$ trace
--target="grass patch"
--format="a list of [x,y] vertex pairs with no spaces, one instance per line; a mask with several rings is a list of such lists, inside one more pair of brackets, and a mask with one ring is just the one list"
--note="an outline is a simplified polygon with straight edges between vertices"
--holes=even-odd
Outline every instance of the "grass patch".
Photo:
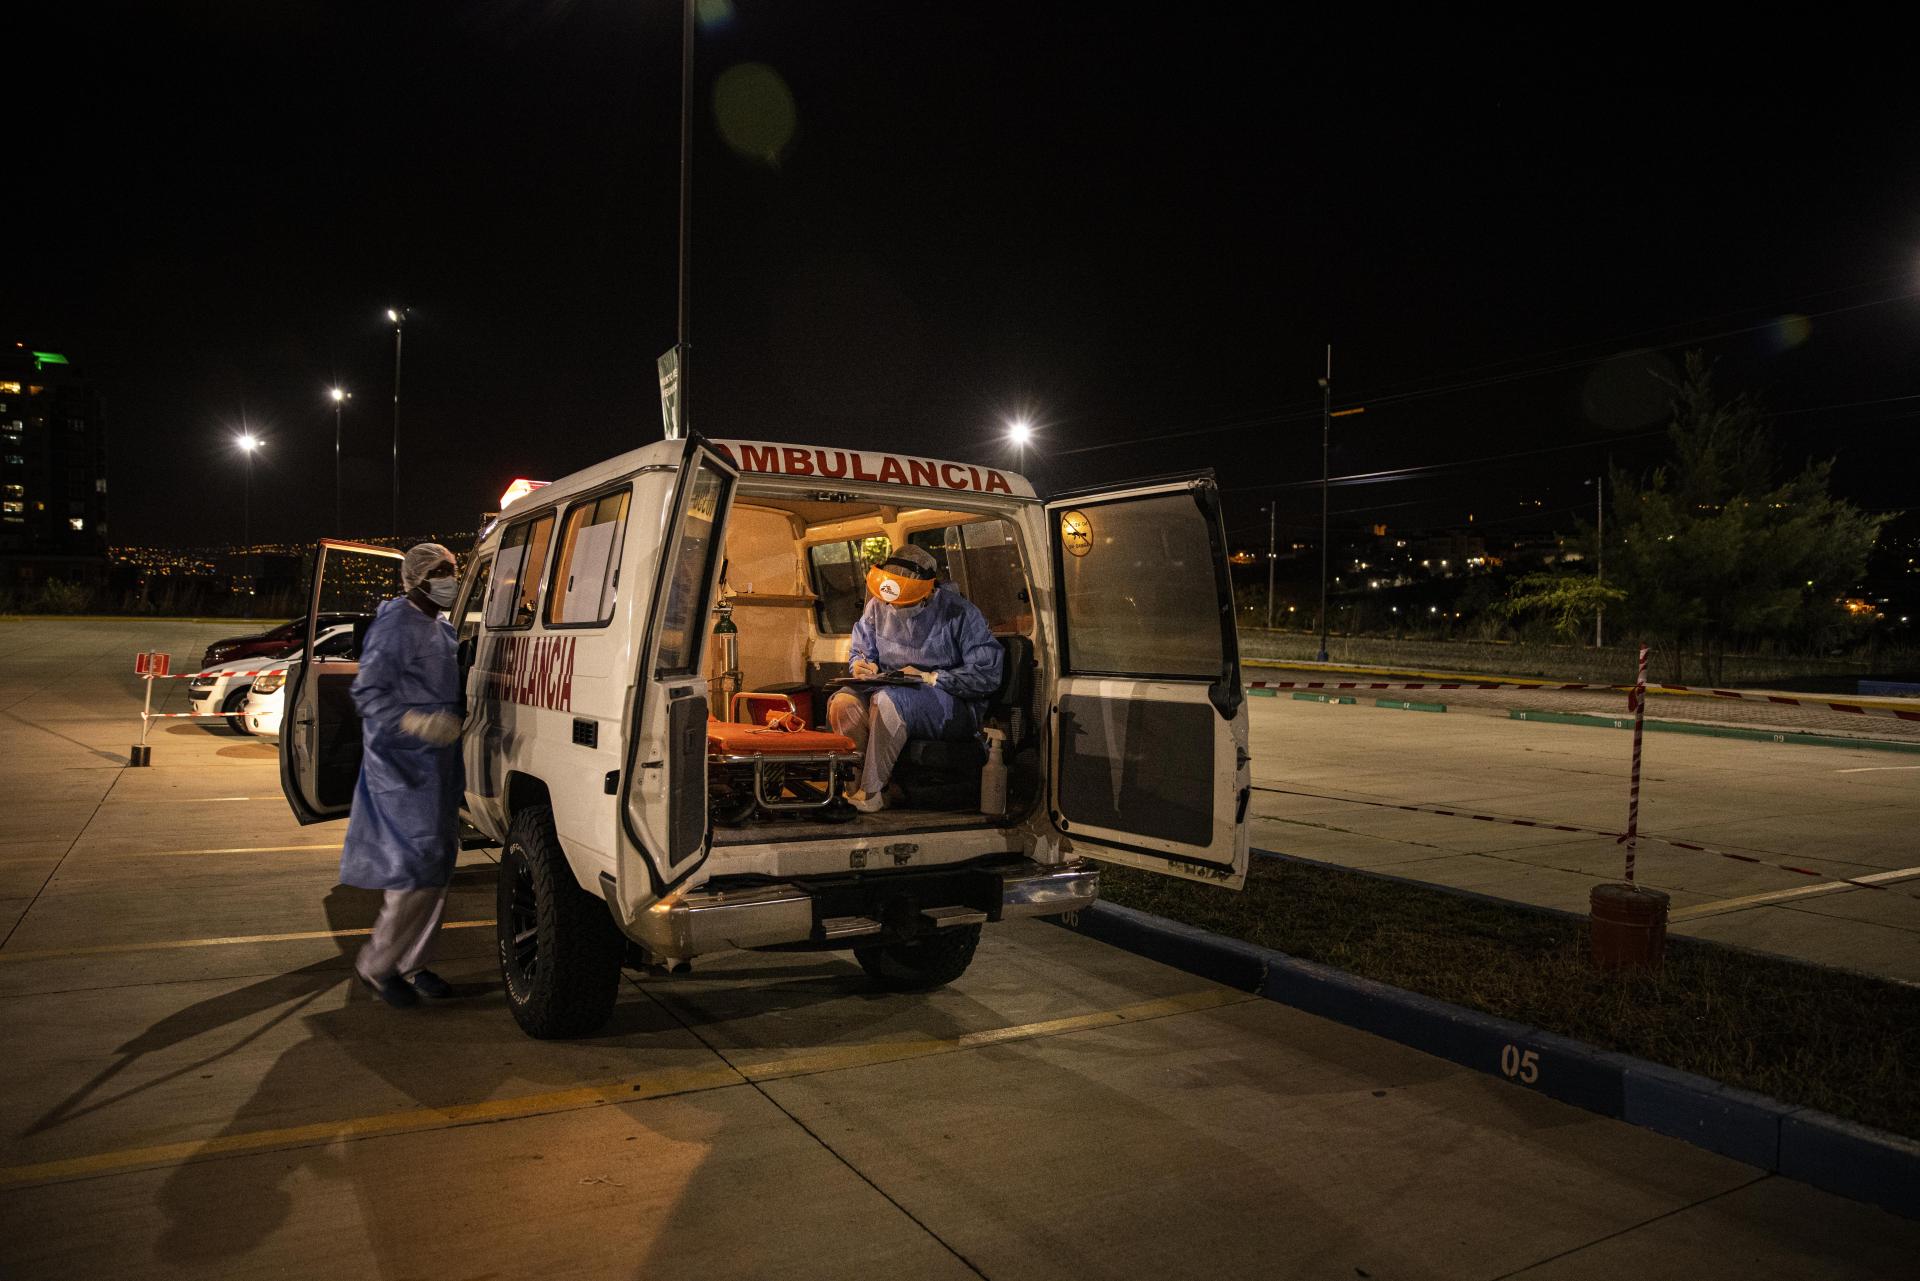
[[1334,868],[1256,855],[1243,894],[1103,864],[1101,898],[1344,971],[1904,1135],[1920,1138],[1920,989],[1669,935],[1665,968],[1657,975],[1605,975],[1590,966],[1587,923],[1515,905],[1492,903]]

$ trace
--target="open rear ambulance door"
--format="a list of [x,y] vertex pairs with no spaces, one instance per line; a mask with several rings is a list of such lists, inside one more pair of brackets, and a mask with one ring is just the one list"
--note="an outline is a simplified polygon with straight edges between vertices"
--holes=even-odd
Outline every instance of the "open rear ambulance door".
[[1242,888],[1250,859],[1246,817],[1250,786],[1247,711],[1240,675],[1229,569],[1217,487],[1210,473],[1070,495],[1048,501],[1062,672],[1050,712],[1052,752],[1050,807],[1054,824],[1083,854],[1139,868]]
[[390,548],[324,539],[314,547],[303,653],[314,655],[321,614],[357,614],[352,661],[293,663],[287,677],[279,757],[283,791],[299,823],[310,824],[347,817],[358,776],[363,744],[360,718],[351,696],[351,686],[358,670],[359,643],[380,603],[400,593],[399,570],[404,554]]
[[731,464],[697,437],[690,438],[659,533],[660,557],[638,659],[622,809],[624,835],[618,861],[617,889],[623,918],[628,919],[684,881],[703,864],[711,846],[707,789],[706,727],[709,711],[705,664],[710,612],[724,557],[724,529],[738,473]]

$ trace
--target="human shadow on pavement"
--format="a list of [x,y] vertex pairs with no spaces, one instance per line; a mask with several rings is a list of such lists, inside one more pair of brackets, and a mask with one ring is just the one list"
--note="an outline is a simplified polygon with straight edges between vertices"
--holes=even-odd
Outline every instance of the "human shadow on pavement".
[[[357,988],[303,1008],[300,1023],[307,1035],[280,1054],[221,1130],[224,1137],[273,1131],[288,1137],[253,1153],[234,1152],[170,1168],[155,1196],[165,1224],[153,1248],[169,1264],[208,1268],[248,1255],[258,1267],[271,1261],[266,1251],[297,1250],[328,1222],[362,1236],[376,1275],[432,1275],[447,1262],[421,1217],[444,1197],[446,1177],[465,1187],[477,1177],[543,1187],[569,1154],[518,1150],[516,1135],[542,1133],[538,1105],[517,1125],[465,1129],[439,1113],[493,1100],[533,1098],[671,1068],[717,1067],[716,1052],[698,1034],[699,1015],[687,1019],[624,984],[613,1018],[599,1034],[570,1041],[531,1041],[520,1032],[496,987],[482,997],[393,1011]],[[895,997],[850,1002],[830,1020],[838,1036],[866,1021],[881,1029],[913,1009],[912,1022],[924,1034],[950,1039],[966,1029],[949,1009]],[[868,980],[839,957],[820,957],[786,970],[810,1000],[864,994]],[[493,957],[469,954],[446,968],[456,982],[493,967]],[[754,986],[774,1022],[796,994]],[[589,1127],[634,1125],[624,1111],[596,1106]],[[456,1152],[461,1170],[434,1166]]]
[[[331,956],[199,1001],[171,1013],[114,1050],[118,1057],[20,1134],[31,1137],[119,1103],[208,1066],[239,1051],[311,1005],[315,999],[352,976],[351,959],[366,936],[353,932],[371,928],[381,903],[379,893],[336,884],[322,903],[337,952]],[[271,1018],[206,1055],[108,1095],[100,1092],[145,1057],[245,1020],[277,1010]],[[457,868],[450,895],[482,877],[492,880],[491,865]],[[456,984],[457,996],[482,995],[497,984]]]

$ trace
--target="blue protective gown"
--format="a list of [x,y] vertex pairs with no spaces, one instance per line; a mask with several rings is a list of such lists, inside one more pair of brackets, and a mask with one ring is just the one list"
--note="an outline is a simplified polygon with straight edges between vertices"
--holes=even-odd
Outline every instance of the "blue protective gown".
[[904,611],[871,597],[851,634],[850,659],[874,662],[883,672],[910,666],[939,673],[936,685],[924,687],[887,687],[884,691],[902,716],[911,739],[962,739],[978,732],[987,699],[999,686],[1005,654],[980,610],[950,585],[941,583],[919,608]]
[[401,731],[400,720],[408,710],[461,712],[455,632],[444,618],[430,617],[402,596],[382,603],[366,635],[352,695],[362,720],[364,751],[342,855],[340,878],[346,884],[372,890],[436,889],[449,883],[457,857],[463,769],[459,742],[439,747]]

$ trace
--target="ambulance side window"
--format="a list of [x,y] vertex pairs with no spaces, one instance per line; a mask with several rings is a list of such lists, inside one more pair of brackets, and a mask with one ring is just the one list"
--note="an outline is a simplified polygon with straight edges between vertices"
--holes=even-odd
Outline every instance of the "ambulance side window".
[[1032,626],[1032,613],[1026,589],[1026,578],[1012,526],[1006,520],[992,519],[913,532],[908,541],[932,554],[953,586],[982,612],[995,634],[1030,634]]
[[809,572],[816,598],[816,622],[819,633],[833,635],[850,634],[864,607],[867,597],[866,576],[871,566],[879,563],[891,553],[891,542],[884,534],[865,538],[818,544],[807,549]]
[[547,598],[545,622],[550,626],[604,626],[611,620],[631,490],[623,489],[576,503],[568,512],[552,583]]
[[457,640],[464,641],[477,634],[482,621],[482,606],[484,602],[492,563],[490,557],[481,560],[470,574],[466,597],[456,609],[457,628]]
[[490,630],[527,627],[533,622],[539,593],[541,574],[547,559],[554,519],[550,511],[535,519],[510,526],[503,534],[490,581],[484,620]]

